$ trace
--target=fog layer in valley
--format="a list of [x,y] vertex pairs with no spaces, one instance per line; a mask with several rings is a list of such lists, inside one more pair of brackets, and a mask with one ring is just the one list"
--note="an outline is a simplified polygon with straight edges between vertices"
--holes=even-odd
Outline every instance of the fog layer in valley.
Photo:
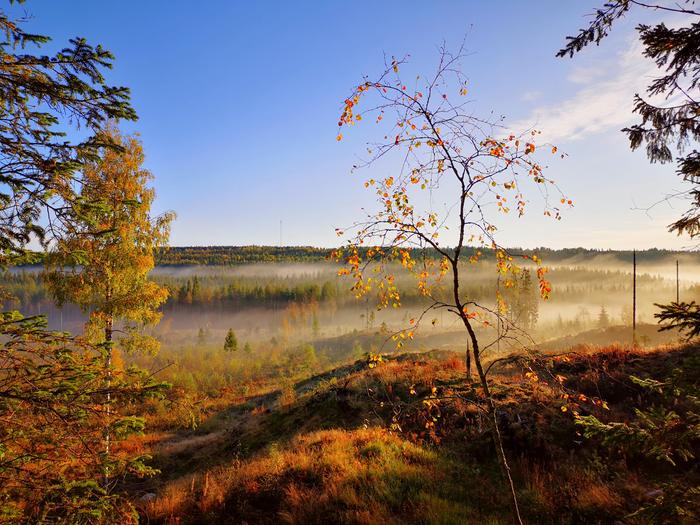
[[[337,276],[338,265],[330,262],[308,263],[283,262],[223,266],[159,266],[152,272],[153,279],[169,287],[170,298],[164,308],[162,322],[151,331],[167,345],[174,345],[222,342],[228,330],[234,330],[240,340],[253,343],[280,342],[289,345],[318,341],[330,344],[332,339],[360,333],[375,334],[373,346],[382,345],[392,332],[409,326],[409,320],[418,316],[428,303],[416,293],[415,281],[397,269],[398,284],[404,293],[402,308],[376,310],[376,299],[372,294],[357,300],[350,291],[351,279]],[[549,301],[537,300],[537,282],[534,275],[527,288],[511,293],[510,302],[527,302],[527,312],[510,312],[512,321],[523,328],[534,341],[543,342],[592,330],[616,326],[630,327],[632,318],[632,263],[629,254],[612,252],[591,256],[579,256],[545,261],[553,290]],[[637,323],[654,323],[655,303],[669,302],[676,299],[676,261],[679,261],[679,296],[684,301],[700,299],[700,258],[694,253],[661,257],[639,257],[637,268]],[[58,309],[47,295],[39,277],[40,268],[25,268],[6,274],[5,279],[18,300],[13,303],[29,313],[48,315],[50,328],[80,332],[86,316],[71,304]],[[432,340],[444,346],[464,344],[459,321],[447,312],[442,311],[429,317],[418,330],[416,340],[406,344],[407,348],[430,345]],[[485,306],[494,307],[498,284],[494,267],[486,261],[475,265],[465,265],[462,271],[462,290]],[[527,320],[519,319],[518,315],[527,315]]]

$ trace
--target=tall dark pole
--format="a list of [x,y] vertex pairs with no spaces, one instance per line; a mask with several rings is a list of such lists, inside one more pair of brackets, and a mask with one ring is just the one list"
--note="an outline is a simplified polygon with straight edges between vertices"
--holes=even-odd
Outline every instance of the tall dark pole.
[[497,278],[497,300],[496,311],[498,315],[497,320],[497,354],[500,355],[500,340],[501,324],[500,305],[499,301],[500,295],[500,273]]
[[632,307],[633,311],[633,345],[637,346],[636,345],[636,250],[633,250],[633,303]]
[[676,303],[679,303],[679,262],[680,261],[676,260]]

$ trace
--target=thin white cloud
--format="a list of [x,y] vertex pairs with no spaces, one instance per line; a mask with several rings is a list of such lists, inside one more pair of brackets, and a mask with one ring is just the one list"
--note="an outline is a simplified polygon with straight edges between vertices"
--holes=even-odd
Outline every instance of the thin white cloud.
[[574,68],[568,75],[567,80],[575,84],[587,85],[593,82],[598,81],[606,74],[608,68],[604,65],[596,65],[598,66],[578,67]]
[[571,97],[549,105],[536,106],[527,118],[513,123],[510,127],[516,132],[534,128],[542,131],[541,140],[560,144],[610,130],[618,130],[634,120],[632,113],[634,93],[643,92],[650,78],[657,72],[652,61],[642,56],[641,47],[638,43],[607,64],[600,64],[595,68],[580,68],[573,71],[568,80],[576,86]]
[[532,102],[537,100],[541,98],[543,93],[539,90],[534,90],[530,91],[524,92],[520,99],[526,102]]

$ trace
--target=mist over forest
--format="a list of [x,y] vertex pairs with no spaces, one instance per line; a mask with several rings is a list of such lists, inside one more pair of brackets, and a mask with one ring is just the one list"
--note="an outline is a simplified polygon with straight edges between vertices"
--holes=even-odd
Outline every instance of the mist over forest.
[[[206,248],[171,248],[160,256],[160,263],[151,273],[153,280],[168,288],[169,296],[163,307],[163,319],[152,331],[168,346],[205,340],[212,345],[223,341],[229,329],[233,329],[241,340],[264,346],[274,339],[296,344],[311,343],[326,345],[335,338],[364,334],[366,350],[390,349],[386,342],[390,334],[403,328],[427,303],[411,289],[411,278],[405,278],[403,308],[378,310],[371,296],[358,300],[350,289],[352,283],[337,274],[341,265],[328,259],[331,250],[288,248],[251,248],[221,247],[214,250]],[[628,343],[631,336],[632,302],[632,253],[619,251],[578,250],[548,250],[544,260],[553,291],[547,301],[538,301],[533,278],[511,291],[503,288],[517,303],[509,315],[520,322],[527,318],[526,331],[533,343],[546,343],[566,336],[575,342],[577,334],[597,329],[620,328],[599,339],[597,344]],[[670,252],[651,250],[637,253],[637,321],[641,324],[654,324],[655,303],[676,299],[676,262],[679,269],[678,292],[683,301],[700,300],[700,255],[694,252]],[[59,309],[47,294],[41,278],[41,266],[12,268],[3,277],[2,284],[16,295],[15,306],[29,313],[46,315],[52,329],[80,332],[87,316],[74,305],[68,304]],[[438,322],[428,327],[417,340],[407,343],[407,350],[421,350],[455,347],[463,339],[458,321],[442,314]],[[487,258],[470,267],[462,284],[479,301],[494,306],[498,281],[492,262]],[[673,332],[665,334],[644,334],[644,341],[657,343],[677,340],[678,334]],[[532,275],[534,265],[524,264],[524,271]],[[223,252],[228,264],[219,264]],[[220,254],[212,259],[211,252]]]

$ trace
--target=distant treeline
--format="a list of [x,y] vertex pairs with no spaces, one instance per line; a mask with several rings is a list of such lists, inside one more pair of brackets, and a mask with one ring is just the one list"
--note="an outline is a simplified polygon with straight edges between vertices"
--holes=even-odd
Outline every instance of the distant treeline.
[[[156,254],[156,265],[161,266],[232,266],[257,263],[295,263],[328,261],[334,249],[308,246],[191,246],[187,247],[169,247],[160,249]],[[598,250],[579,247],[575,248],[554,249],[541,247],[533,249],[509,248],[509,252],[515,255],[536,255],[542,258],[545,265],[575,259],[582,261],[598,256],[610,256],[611,261],[632,262],[632,250]],[[637,261],[652,263],[674,257],[693,258],[700,264],[700,252],[692,251],[676,251],[653,248],[637,251]],[[414,258],[424,257],[438,258],[439,254],[434,249],[412,250]],[[36,252],[26,255],[27,266],[42,264],[44,254]],[[480,249],[486,259],[494,255],[491,249],[465,247],[467,255]]]
[[172,247],[161,249],[156,256],[157,264],[163,266],[199,265],[216,266],[226,266],[255,263],[288,262],[317,262],[329,259],[332,249],[304,246],[279,247],[271,246],[193,246],[191,247]]
[[[330,281],[326,280],[316,282],[298,279],[275,279],[250,281],[250,279],[233,279],[225,283],[220,283],[213,279],[202,278],[195,276],[185,280],[181,278],[161,278],[157,280],[165,285],[170,291],[168,304],[176,305],[219,304],[229,304],[237,306],[277,306],[291,302],[323,302],[337,298],[340,294],[337,280]],[[350,293],[344,293],[348,298]]]
[[[158,265],[167,266],[197,265],[216,266],[226,266],[255,263],[290,262],[316,262],[328,260],[333,249],[308,246],[291,246],[287,247],[267,246],[194,246],[190,247],[171,247],[160,250],[156,257]],[[561,249],[541,248],[531,249],[511,248],[511,253],[531,256],[536,255],[544,259],[545,264],[575,258],[587,258],[603,255],[609,255],[622,262],[632,261],[632,250],[596,250],[579,247]],[[700,263],[700,253],[695,252],[654,249],[637,251],[638,262],[652,262],[679,255],[696,257]],[[414,256],[439,257],[435,250],[413,250]],[[488,249],[480,249],[487,258],[493,252]],[[475,251],[477,248],[467,248],[467,251]]]

